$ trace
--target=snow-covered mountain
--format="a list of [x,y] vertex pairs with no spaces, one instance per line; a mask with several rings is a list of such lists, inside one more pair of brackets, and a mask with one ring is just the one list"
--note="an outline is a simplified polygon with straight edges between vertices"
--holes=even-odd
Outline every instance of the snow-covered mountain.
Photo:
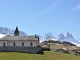
[[[63,41],[70,42],[78,46],[80,46],[80,40],[76,40],[72,35],[72,33],[71,35],[68,31],[66,34],[61,33],[56,37],[52,38],[51,40],[57,41],[61,41],[62,42]],[[40,40],[40,42],[45,41],[44,36],[43,39]]]
[[55,40],[64,41],[70,42],[79,46],[80,46],[80,42],[73,37],[72,34],[71,35],[68,31],[66,34],[60,33],[56,39],[55,37]]
[[[0,34],[7,34],[14,35],[14,31],[16,30],[4,27],[0,27]],[[22,36],[25,36],[28,35],[24,32],[23,31],[19,31],[21,37]]]

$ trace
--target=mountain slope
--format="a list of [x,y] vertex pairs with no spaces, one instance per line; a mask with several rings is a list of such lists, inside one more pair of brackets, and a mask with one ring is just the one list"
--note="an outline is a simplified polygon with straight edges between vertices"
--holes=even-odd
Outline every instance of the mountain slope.
[[[0,27],[0,33],[3,34],[9,34],[14,35],[14,32],[15,30],[8,28],[4,27]],[[20,31],[19,30],[20,36],[26,36],[28,34],[24,33],[26,32]]]
[[72,35],[72,33],[71,35],[68,31],[66,34],[60,33],[62,34],[59,34],[57,38],[56,39],[56,40],[63,41],[71,42],[72,43],[80,46],[80,42],[75,39]]
[[[80,39],[79,41],[75,39],[72,35],[72,33],[71,35],[68,31],[66,34],[61,33],[56,37],[50,39],[54,41],[58,41],[62,42],[63,41],[70,42],[78,46],[80,46]],[[44,42],[44,38],[43,36],[43,40]],[[42,42],[42,41],[41,40],[41,42]]]

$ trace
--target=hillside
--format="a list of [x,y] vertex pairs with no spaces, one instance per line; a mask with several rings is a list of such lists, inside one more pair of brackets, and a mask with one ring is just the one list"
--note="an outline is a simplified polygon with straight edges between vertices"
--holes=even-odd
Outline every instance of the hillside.
[[72,54],[67,54],[55,52],[51,51],[52,52],[48,51],[46,51],[45,50],[44,55],[36,54],[31,54],[25,53],[11,52],[1,52],[0,55],[0,60],[80,60],[80,56],[76,56]]

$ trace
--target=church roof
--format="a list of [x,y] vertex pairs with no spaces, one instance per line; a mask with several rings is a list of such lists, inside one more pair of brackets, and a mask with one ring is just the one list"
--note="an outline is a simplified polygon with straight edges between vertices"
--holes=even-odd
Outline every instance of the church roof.
[[1,38],[0,39],[1,40],[37,40],[39,39],[34,36],[5,36]]

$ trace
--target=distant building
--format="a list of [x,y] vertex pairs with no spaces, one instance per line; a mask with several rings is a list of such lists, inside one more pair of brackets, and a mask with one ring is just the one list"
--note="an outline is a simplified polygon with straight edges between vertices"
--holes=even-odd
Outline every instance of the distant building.
[[14,36],[12,36],[8,35],[1,38],[0,39],[0,51],[14,51],[23,52],[36,53],[39,51],[41,51],[43,49],[39,46],[38,48],[39,41],[39,37],[37,35],[29,36],[19,36],[19,34],[18,27],[16,27],[14,34]]

